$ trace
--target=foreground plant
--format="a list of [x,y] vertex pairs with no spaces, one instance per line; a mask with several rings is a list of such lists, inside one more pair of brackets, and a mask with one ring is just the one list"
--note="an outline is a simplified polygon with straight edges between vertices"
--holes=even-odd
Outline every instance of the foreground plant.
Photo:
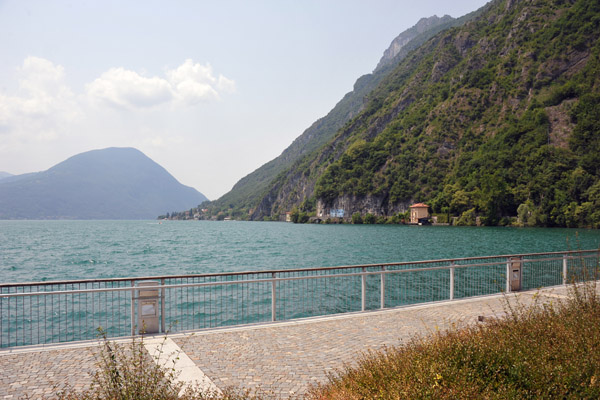
[[[98,370],[91,378],[90,388],[82,392],[69,388],[58,393],[58,398],[62,400],[240,400],[244,399],[257,400],[261,398],[246,391],[229,388],[222,393],[205,393],[197,387],[184,387],[183,383],[177,381],[178,373],[171,365],[160,364],[158,355],[151,356],[145,348],[143,336],[139,338],[134,337],[129,343],[121,344],[109,340],[103,330],[99,329],[102,345],[96,356]],[[158,353],[163,352],[160,347]]]
[[149,400],[153,399],[162,400],[171,400],[178,399],[178,395],[183,385],[175,382],[176,374],[174,370],[165,366],[158,365],[147,352],[144,346],[143,338],[133,338],[129,344],[118,344],[107,339],[106,333],[99,327],[99,332],[102,342],[101,350],[96,354],[98,371],[92,376],[90,388],[83,392],[77,392],[71,389],[59,393],[59,398],[69,400],[116,399],[123,400],[130,399]]
[[494,398],[503,399],[526,398],[600,398],[600,303],[594,282],[571,287],[568,299],[546,303],[538,302],[528,307],[518,305],[508,308],[508,317],[454,331],[436,333],[433,337],[416,339],[406,346],[386,349],[364,355],[354,367],[349,366],[330,377],[328,383],[312,389],[308,395],[309,399],[329,399],[470,398]]

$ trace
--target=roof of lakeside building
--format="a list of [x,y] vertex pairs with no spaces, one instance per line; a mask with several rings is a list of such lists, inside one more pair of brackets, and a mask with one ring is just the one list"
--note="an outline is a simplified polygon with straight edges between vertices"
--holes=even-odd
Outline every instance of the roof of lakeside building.
[[424,203],[418,203],[416,204],[415,204],[409,207],[410,208],[428,208],[429,206]]

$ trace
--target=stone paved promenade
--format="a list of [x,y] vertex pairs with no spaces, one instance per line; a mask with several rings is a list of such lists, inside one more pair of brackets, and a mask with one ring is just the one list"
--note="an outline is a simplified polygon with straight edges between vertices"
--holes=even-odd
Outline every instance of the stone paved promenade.
[[[230,386],[261,390],[283,399],[301,396],[311,384],[326,381],[326,374],[354,361],[360,353],[406,342],[417,335],[425,335],[433,331],[466,324],[479,323],[477,318],[504,315],[506,300],[528,304],[536,297],[545,303],[566,297],[566,287],[555,287],[538,292],[532,291],[506,296],[500,295],[369,312],[245,327],[203,331],[192,334],[171,335],[170,339],[194,362],[201,372],[219,388]],[[0,350],[0,399],[21,398],[27,394],[30,398],[43,398],[68,385],[77,388],[86,388],[94,369],[94,352],[98,350],[96,344],[89,342],[39,348],[15,348],[11,350]]]

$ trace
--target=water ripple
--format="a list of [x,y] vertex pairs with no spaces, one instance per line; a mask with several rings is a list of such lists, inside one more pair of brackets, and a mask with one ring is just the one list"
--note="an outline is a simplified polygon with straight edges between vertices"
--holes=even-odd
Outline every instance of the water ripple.
[[203,273],[332,266],[536,252],[557,251],[598,248],[600,244],[600,230],[510,228],[439,227],[344,225],[298,225],[281,223],[245,222],[233,223],[202,221],[170,221],[159,225],[148,221],[0,221],[0,268],[3,282],[19,282],[26,281]]

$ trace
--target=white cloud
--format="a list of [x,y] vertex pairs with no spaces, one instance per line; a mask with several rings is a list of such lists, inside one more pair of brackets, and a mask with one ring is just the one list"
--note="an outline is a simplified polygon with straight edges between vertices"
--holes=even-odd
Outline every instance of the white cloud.
[[55,65],[46,59],[30,56],[25,59],[21,68],[18,69],[21,76],[20,83],[21,88],[26,90],[35,96],[37,93],[56,94],[65,88],[64,83],[64,68],[59,65]]
[[224,92],[231,93],[235,91],[235,83],[234,81],[227,78],[222,75],[219,75],[218,83],[217,85],[220,90]]
[[133,71],[126,70],[121,68],[112,68],[91,83],[86,86],[87,93],[91,98],[105,101],[116,106],[134,108],[144,108],[151,107],[168,102],[173,98],[172,87],[167,81],[158,77],[147,78],[140,75]]
[[[235,91],[235,82],[221,75],[215,76],[209,64],[203,65],[188,59],[176,69],[166,70],[164,77],[155,76],[147,77],[122,67],[111,68],[86,85],[84,93],[76,94],[66,85],[64,67],[42,58],[30,56],[26,58],[21,66],[16,69],[19,88],[15,93],[9,94],[0,93],[0,137],[2,137],[2,148],[12,147],[17,144],[24,145],[34,142],[48,142],[71,131],[76,133],[72,123],[80,121],[79,129],[90,130],[92,124],[100,118],[104,118],[111,109],[117,108],[129,111],[161,108],[161,112],[165,119],[170,119],[169,106],[178,105],[194,106],[199,103],[219,100],[221,93],[229,93]],[[93,103],[101,107],[90,107]],[[107,104],[112,107],[102,107]]]
[[41,142],[52,140],[58,136],[60,131],[80,116],[79,108],[74,94],[64,82],[65,73],[63,67],[41,58],[33,57],[27,57],[17,70],[19,77],[19,93],[13,96],[0,94],[0,133],[3,137],[4,145],[8,146],[20,142],[28,142],[32,140],[43,141]]
[[[43,170],[75,154],[95,148],[132,146],[159,156],[168,153],[175,159],[175,166],[184,162],[178,152],[211,154],[210,146],[206,142],[207,113],[222,110],[228,106],[219,101],[224,95],[235,91],[235,82],[214,72],[209,64],[201,64],[188,60],[174,69],[167,69],[159,75],[137,72],[120,67],[112,68],[89,80],[82,90],[74,91],[68,86],[69,69],[45,59],[36,57],[27,57],[11,79],[17,82],[19,87],[9,90],[0,86],[0,169],[15,173]],[[209,108],[201,105],[212,102],[222,103]],[[180,165],[184,171],[190,168]]]
[[198,63],[194,63],[191,59],[187,59],[183,64],[175,69],[166,71],[166,74],[169,81],[173,86],[175,92],[180,101],[190,105],[205,101],[219,99],[219,92],[233,92],[235,89],[235,82],[221,75],[218,78],[213,75],[212,67],[208,64],[204,65]]
[[149,108],[175,100],[186,105],[194,105],[201,102],[217,100],[220,92],[229,93],[235,90],[235,82],[221,75],[217,78],[213,75],[212,68],[209,64],[205,65],[194,63],[191,59],[187,59],[183,64],[175,69],[166,71],[166,78],[156,77],[145,77],[135,72],[121,68],[113,68],[104,73],[98,78],[86,86],[87,93],[91,98],[104,101],[114,106],[125,107],[130,109],[141,108]]

